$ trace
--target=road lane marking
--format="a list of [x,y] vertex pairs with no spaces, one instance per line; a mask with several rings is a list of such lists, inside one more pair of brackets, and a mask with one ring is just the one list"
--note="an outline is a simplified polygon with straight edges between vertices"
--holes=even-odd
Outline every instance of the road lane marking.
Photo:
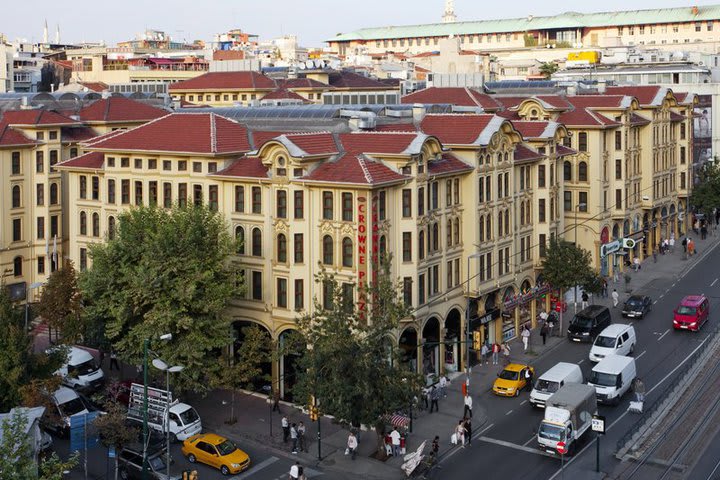
[[[704,346],[709,337],[707,335],[693,351],[688,354],[682,362],[681,362],[672,370],[649,390],[646,395],[650,394],[659,387],[691,358],[692,358],[697,351]],[[566,462],[565,466],[567,467],[584,453],[589,448],[596,442],[597,436],[588,442],[580,451]],[[625,410],[621,415],[606,428],[606,432],[610,430],[628,414],[630,410]],[[551,476],[548,480],[553,480],[561,474],[562,470],[558,469],[555,474]]]
[[664,294],[661,294],[659,297],[659,299],[663,298],[664,296]]
[[718,278],[716,278],[710,285],[710,287],[714,286],[718,281]]
[[659,302],[656,300],[652,302],[654,303],[652,304],[656,304]]
[[519,450],[524,452],[552,458],[556,458],[555,455],[550,454],[542,450],[537,449],[528,447],[523,445],[519,445],[509,442],[489,437],[481,436],[478,440],[482,441]]
[[486,427],[473,436],[473,438],[478,438],[483,434],[489,430],[494,426],[494,422],[493,424],[491,424]]
[[636,358],[636,360],[637,360],[643,356],[646,352],[647,351],[643,351],[643,352],[639,354]]
[[580,365],[586,360],[584,359],[582,359],[576,364]]
[[660,341],[666,334],[670,332],[670,329],[667,329],[663,334],[658,337],[657,341]]
[[520,405],[525,405],[523,404],[527,403],[528,400],[523,400],[525,401],[522,401]]
[[526,446],[537,438],[534,434],[532,437],[523,444],[523,446]]
[[271,465],[279,460],[279,458],[274,456],[268,458],[254,466],[247,471],[243,473],[229,478],[229,480],[241,480],[247,478],[265,468]]
[[[438,463],[439,464],[443,463],[444,462],[456,453],[462,449],[459,448],[455,448],[446,455],[441,457]],[[489,430],[490,429],[494,426],[494,424],[490,424],[484,429],[479,432],[474,436],[471,438],[477,439],[481,438],[482,434]]]
[[513,413],[513,410],[510,410],[505,414],[506,416],[509,415]]

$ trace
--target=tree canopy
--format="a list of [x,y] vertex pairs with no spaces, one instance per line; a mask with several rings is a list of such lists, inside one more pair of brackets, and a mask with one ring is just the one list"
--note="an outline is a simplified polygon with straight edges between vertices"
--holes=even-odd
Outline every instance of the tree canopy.
[[542,263],[544,279],[557,289],[563,292],[574,286],[579,285],[586,287],[589,292],[597,292],[599,288],[599,278],[591,266],[591,256],[590,252],[572,243],[561,240],[552,239]]
[[550,79],[554,73],[558,71],[559,68],[556,62],[544,62],[539,66],[539,71],[546,79]]
[[[193,388],[204,383],[207,369],[215,365],[219,350],[231,343],[230,322],[222,315],[228,299],[237,291],[236,276],[226,261],[234,249],[234,243],[223,217],[204,206],[190,205],[186,207],[176,206],[169,210],[153,206],[135,208],[120,214],[116,236],[105,243],[92,245],[90,249],[91,267],[79,277],[87,316],[103,325],[106,337],[121,358],[137,365],[142,363],[144,341],[149,338],[151,350],[170,365],[184,365],[183,375],[176,375],[173,382],[181,387]],[[158,337],[169,332],[174,336],[170,342],[164,342]]]
[[47,322],[49,327],[56,328],[60,332],[62,341],[72,344],[78,341],[86,333],[82,315],[82,301],[78,283],[77,273],[70,260],[66,260],[63,267],[51,273],[44,287],[40,300],[35,308],[35,312]]
[[706,214],[710,214],[714,208],[720,208],[720,165],[716,162],[708,162],[698,168],[697,175],[698,182],[692,187],[691,204]]

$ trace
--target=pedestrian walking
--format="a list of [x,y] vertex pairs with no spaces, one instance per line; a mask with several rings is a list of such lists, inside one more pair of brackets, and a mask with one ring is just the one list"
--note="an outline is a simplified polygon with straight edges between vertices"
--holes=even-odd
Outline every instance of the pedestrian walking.
[[602,281],[602,286],[601,295],[604,297],[602,298],[607,298],[608,296],[608,283],[606,278],[603,278]]
[[708,231],[707,227],[705,223],[703,223],[701,227],[701,239],[704,240],[706,239]]
[[272,412],[278,411],[276,412],[281,413],[281,411],[279,405],[280,397],[278,389],[274,389],[273,396],[273,403]]
[[588,307],[588,303],[589,297],[587,293],[588,292],[583,291],[581,296],[582,302],[582,309],[584,309]]
[[688,238],[687,245],[687,251],[689,256],[693,256],[695,252],[695,242],[690,238]]
[[504,360],[504,364],[507,365],[510,363],[510,348],[506,341],[502,345],[502,352]]
[[304,468],[301,466],[298,467],[298,471],[299,475],[298,476],[298,480],[307,480],[307,478],[305,474],[304,473]]
[[110,349],[110,371],[111,371],[115,368],[118,370],[120,370],[119,364],[117,359],[117,355],[114,349]]
[[525,326],[521,334],[524,348],[524,351],[527,351],[529,343],[530,337],[530,329],[526,326]]
[[675,239],[674,233],[672,233],[668,242],[670,253],[674,253]]
[[308,452],[306,440],[306,428],[303,422],[300,421],[297,428],[298,442],[298,449],[301,451]]
[[541,327],[540,332],[541,338],[542,336],[542,342],[544,346],[546,343],[546,338],[548,334],[548,326],[546,321]]
[[392,450],[393,452],[393,456],[400,456],[400,440],[401,436],[396,427],[392,427],[394,428],[390,434]]
[[488,364],[488,356],[489,350],[487,344],[483,343],[481,349],[481,366],[483,363]]
[[281,424],[283,432],[283,442],[287,444],[290,434],[290,424],[287,418],[288,417],[284,415],[281,420]]
[[440,395],[440,391],[434,385],[431,387],[430,396],[431,403],[430,406],[430,413],[433,413],[435,410],[439,412],[438,402]]
[[472,441],[472,428],[471,419],[466,417],[464,423],[464,437],[467,441],[468,445],[471,445]]
[[464,411],[463,416],[466,417],[472,418],[473,413],[472,410],[473,403],[472,398],[468,393],[464,398]]
[[439,436],[436,435],[431,445],[430,454],[432,459],[432,463],[433,463],[437,462],[437,458],[439,451]]
[[[427,387],[423,387],[422,391],[422,395],[424,404],[424,410],[425,410],[429,409],[430,403],[430,401],[431,389]],[[421,409],[423,409],[422,406],[421,404]]]
[[463,447],[464,449],[465,445],[465,433],[464,420],[460,420],[455,430],[455,432],[457,439],[457,443]]
[[494,342],[492,346],[492,357],[493,365],[498,365],[498,361],[500,349],[500,345],[496,342]]
[[291,452],[294,454],[298,454],[297,453],[298,438],[297,425],[293,422],[290,428],[290,438],[292,442],[292,448]]
[[526,383],[525,388],[526,390],[531,391],[532,389],[532,371],[530,368],[526,368],[524,372],[524,378]]
[[616,309],[617,308],[619,301],[619,295],[616,289],[613,289],[612,296],[613,305]]
[[640,377],[636,377],[633,383],[633,390],[635,394],[637,402],[644,402],[645,395],[646,391],[645,386]]
[[442,374],[439,380],[440,395],[444,398],[446,398],[447,394],[446,390],[447,388],[448,380],[445,374]]
[[639,271],[641,267],[639,257],[635,257],[633,261],[634,267],[635,272]]
[[291,466],[289,473],[289,480],[299,480],[300,476],[300,466],[299,462],[296,462],[295,464]]
[[653,249],[652,255],[653,257],[653,262],[656,263],[657,263],[657,250]]
[[681,244],[683,248],[683,252],[686,253],[687,253],[687,245],[688,241],[687,237],[684,237],[682,241],[681,240]]
[[356,450],[358,446],[358,442],[356,437],[353,432],[350,432],[350,433],[348,437],[347,446],[348,452],[351,456],[351,458],[354,462],[356,454]]

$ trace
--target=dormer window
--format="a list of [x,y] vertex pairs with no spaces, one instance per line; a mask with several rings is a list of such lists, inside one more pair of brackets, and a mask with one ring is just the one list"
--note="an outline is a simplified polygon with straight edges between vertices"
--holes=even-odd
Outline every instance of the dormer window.
[[530,112],[530,119],[533,120],[538,120],[539,118],[539,111],[536,109],[531,109]]
[[279,176],[286,176],[287,174],[286,164],[286,160],[284,156],[281,156],[277,157],[277,162],[276,175]]

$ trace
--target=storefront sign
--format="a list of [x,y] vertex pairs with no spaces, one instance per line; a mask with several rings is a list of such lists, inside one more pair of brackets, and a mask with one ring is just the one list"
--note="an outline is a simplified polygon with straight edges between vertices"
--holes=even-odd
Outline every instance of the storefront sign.
[[502,316],[504,319],[508,319],[512,318],[512,314],[509,312],[504,311],[503,313],[502,311]]
[[510,310],[518,306],[524,305],[530,302],[534,299],[550,291],[551,289],[550,285],[544,282],[543,284],[533,287],[518,295],[514,295],[511,297],[506,298],[503,304],[504,310]]
[[487,324],[496,319],[500,317],[500,310],[496,308],[481,316],[471,319],[471,323],[470,327],[473,329],[478,326]]

